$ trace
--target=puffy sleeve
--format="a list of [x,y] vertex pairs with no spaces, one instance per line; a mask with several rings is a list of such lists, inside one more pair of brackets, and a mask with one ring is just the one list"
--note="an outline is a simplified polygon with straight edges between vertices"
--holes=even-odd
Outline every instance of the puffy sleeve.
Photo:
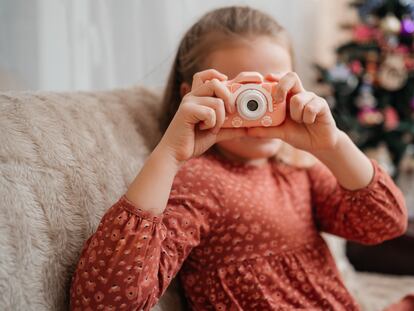
[[375,160],[371,159],[374,170],[374,176],[366,187],[356,190],[349,190],[341,186],[328,168],[323,163],[318,163],[308,170],[311,186],[313,212],[317,227],[321,230],[362,244],[377,244],[401,235],[406,231],[408,223],[407,211],[403,195],[391,178]]
[[209,232],[209,217],[213,202],[208,196],[201,196],[189,184],[182,183],[180,178],[176,178],[169,199],[167,207],[161,216],[154,215],[131,203],[124,194],[104,215],[96,231],[84,244],[72,281],[70,292],[70,302],[71,310],[149,310],[164,292],[190,252]]

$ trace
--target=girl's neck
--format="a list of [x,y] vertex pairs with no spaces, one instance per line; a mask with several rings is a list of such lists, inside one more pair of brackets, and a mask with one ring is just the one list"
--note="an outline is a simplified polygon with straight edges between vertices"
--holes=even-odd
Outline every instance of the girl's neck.
[[259,167],[266,165],[267,162],[268,164],[268,158],[260,158],[254,159],[246,158],[242,157],[223,149],[216,145],[215,148],[218,153],[227,159],[238,163],[246,164]]

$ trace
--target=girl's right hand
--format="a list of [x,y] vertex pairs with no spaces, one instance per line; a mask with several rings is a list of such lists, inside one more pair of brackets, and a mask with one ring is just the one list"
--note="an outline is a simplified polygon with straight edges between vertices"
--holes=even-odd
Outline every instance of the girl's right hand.
[[184,96],[174,117],[160,142],[159,147],[163,146],[174,158],[179,164],[193,157],[200,155],[217,142],[238,137],[245,136],[247,132],[245,128],[231,129],[220,129],[224,122],[226,113],[232,113],[235,109],[234,105],[231,101],[231,94],[227,87],[219,81],[227,80],[227,76],[213,69],[202,71],[194,74],[191,91]]

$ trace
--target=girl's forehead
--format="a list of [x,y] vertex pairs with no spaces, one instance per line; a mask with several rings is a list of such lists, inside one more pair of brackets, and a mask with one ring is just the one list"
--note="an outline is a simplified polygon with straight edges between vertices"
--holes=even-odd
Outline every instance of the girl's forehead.
[[257,71],[264,75],[276,72],[285,72],[292,71],[292,61],[290,53],[286,48],[267,37],[261,37],[247,42],[230,44],[223,45],[213,50],[207,57],[205,61],[204,67],[209,68],[213,68],[227,75],[231,80],[239,73],[243,71]]

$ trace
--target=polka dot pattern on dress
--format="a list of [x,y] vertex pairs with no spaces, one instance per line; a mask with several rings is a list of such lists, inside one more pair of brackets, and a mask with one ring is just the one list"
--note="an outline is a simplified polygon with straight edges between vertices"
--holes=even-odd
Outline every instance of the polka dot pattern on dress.
[[375,244],[402,234],[407,227],[407,213],[401,192],[376,161],[372,161],[375,173],[372,181],[363,189],[351,191],[340,186],[330,171],[320,163],[309,169],[295,168],[281,162],[269,162],[262,166],[231,162],[210,150],[202,156],[188,161],[180,170],[174,180],[167,207],[162,215],[156,216],[135,205],[123,196],[105,213],[96,231],[84,244],[72,281],[70,293],[71,310],[151,310],[178,272],[192,310],[359,310],[358,306],[345,287],[326,244],[320,234],[322,230],[360,243]]

